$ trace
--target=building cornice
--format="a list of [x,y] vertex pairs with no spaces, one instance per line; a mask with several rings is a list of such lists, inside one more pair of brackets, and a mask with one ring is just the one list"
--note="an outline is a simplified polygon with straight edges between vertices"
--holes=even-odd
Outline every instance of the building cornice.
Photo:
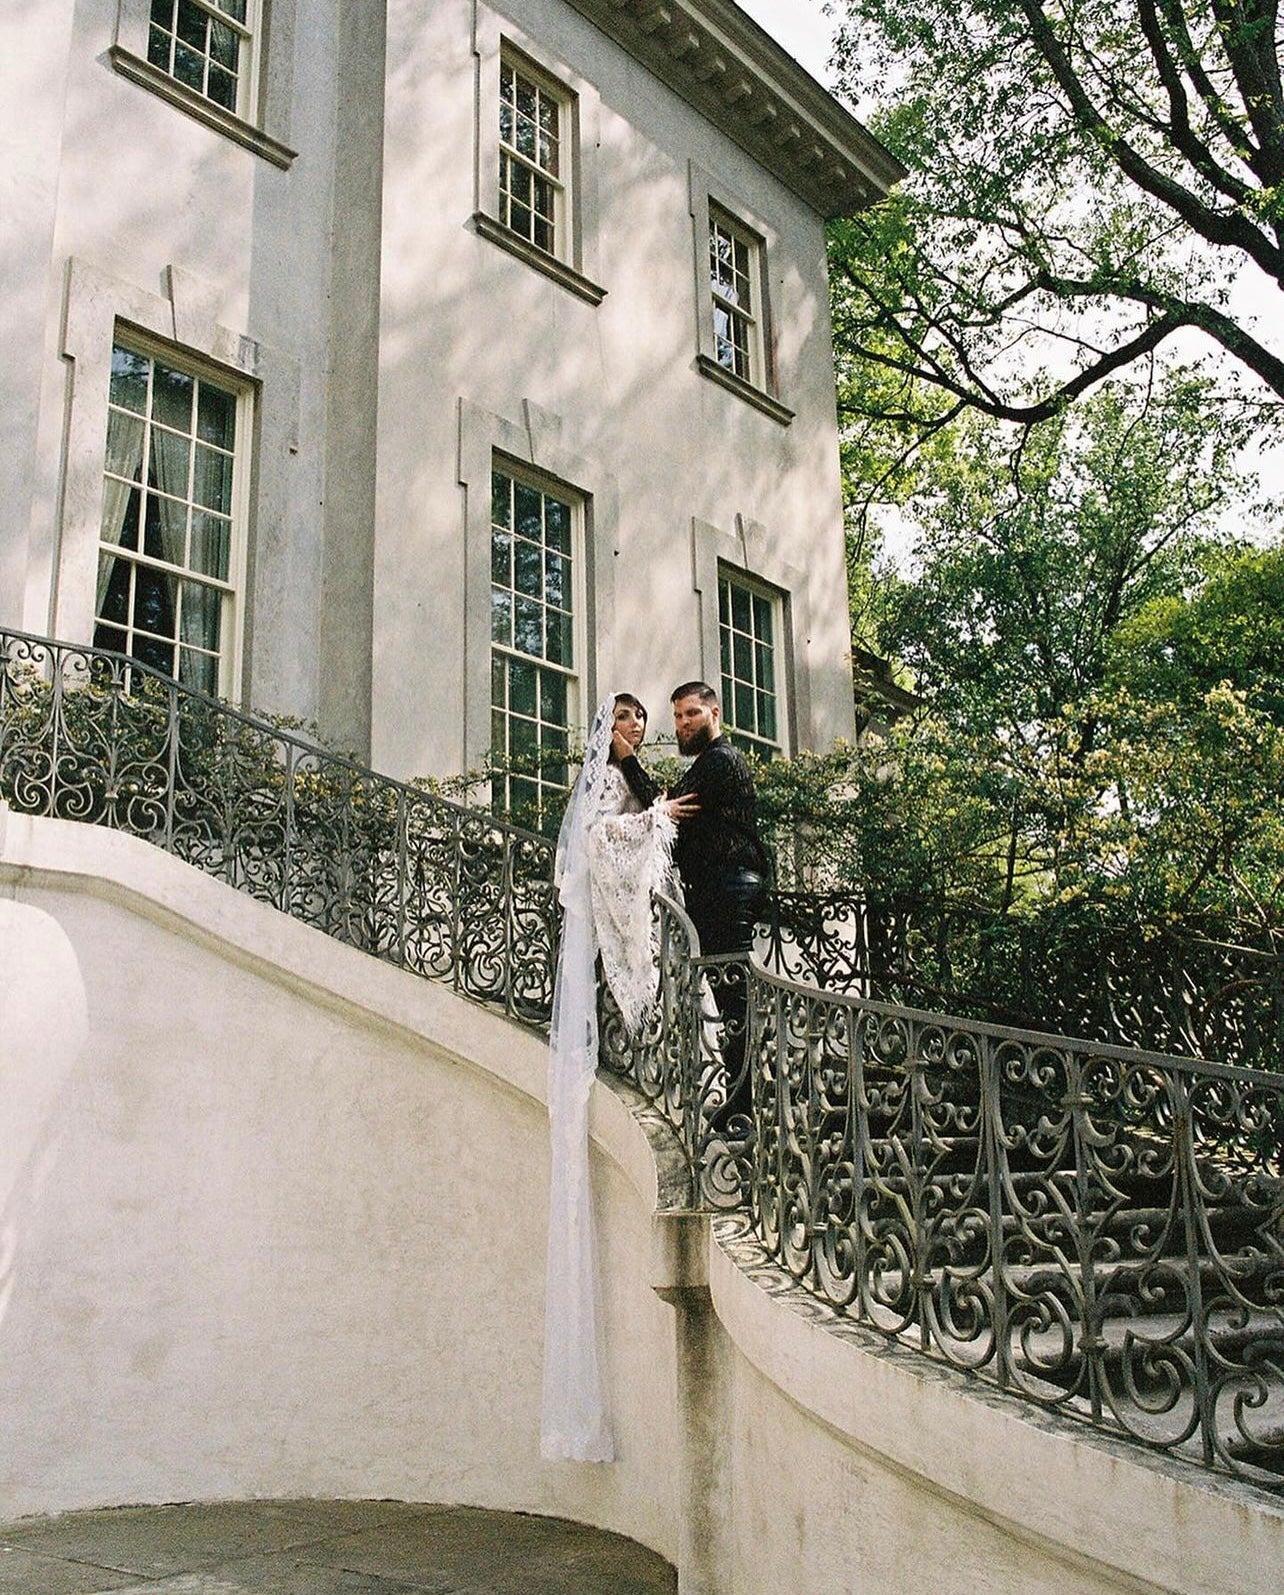
[[899,162],[831,95],[731,0],[568,0],[581,12],[826,218],[853,214],[881,198],[906,172]]

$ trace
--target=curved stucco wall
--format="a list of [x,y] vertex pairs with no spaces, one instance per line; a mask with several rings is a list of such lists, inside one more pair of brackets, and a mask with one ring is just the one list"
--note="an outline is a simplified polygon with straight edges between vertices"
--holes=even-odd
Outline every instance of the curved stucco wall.
[[449,993],[336,944],[131,839],[87,827],[8,816],[0,807],[0,896],[58,928],[88,993],[89,1045],[60,1078],[21,1081],[26,1060],[4,1057],[4,1090],[47,1103],[38,1192],[30,1174],[4,1210],[9,1290],[0,1319],[0,1517],[114,1503],[265,1496],[389,1496],[557,1513],[633,1535],[677,1562],[684,1595],[915,1595],[926,1587],[1094,1595],[1112,1591],[1271,1595],[1284,1583],[1284,1506],[1259,1493],[1032,1417],[1027,1410],[837,1324],[752,1263],[743,1241],[665,1208],[653,1134],[620,1095],[599,1087],[593,1105],[594,1163],[619,1461],[609,1468],[543,1464],[537,1450],[545,1207],[544,1050],[536,1038]]
[[[594,1159],[621,1459],[613,1468],[543,1464],[537,1445],[547,1167],[542,1045],[534,1037],[450,993],[339,945],[130,838],[86,827],[7,816],[0,891],[53,917],[76,952],[88,997],[90,1040],[49,1104],[42,1190],[15,1192],[11,1291],[0,1321],[0,1517],[113,1503],[283,1495],[406,1497],[555,1512],[622,1530],[664,1551],[672,1544],[672,1315],[631,1260],[648,1255],[656,1186],[645,1139],[617,1097],[602,1091],[595,1132],[617,1154]],[[23,1059],[7,1058],[6,1081],[20,1077]]]

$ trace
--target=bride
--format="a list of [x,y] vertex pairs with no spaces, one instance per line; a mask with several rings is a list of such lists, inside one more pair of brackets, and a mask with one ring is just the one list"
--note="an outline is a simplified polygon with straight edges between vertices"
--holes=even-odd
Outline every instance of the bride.
[[598,1052],[595,959],[600,951],[604,975],[631,1034],[639,1032],[656,998],[659,977],[651,905],[652,892],[667,885],[676,824],[697,812],[695,798],[663,798],[636,759],[648,722],[645,707],[630,693],[616,693],[598,707],[559,835],[554,876],[564,914],[554,989],[548,1089],[552,1156],[546,1289],[541,1454],[548,1460],[611,1461],[614,1453],[608,1413],[589,1180],[588,1105]]

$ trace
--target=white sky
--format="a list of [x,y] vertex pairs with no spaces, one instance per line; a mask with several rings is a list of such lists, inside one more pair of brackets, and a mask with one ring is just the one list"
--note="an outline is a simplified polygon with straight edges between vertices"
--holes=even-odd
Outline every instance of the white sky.
[[832,21],[822,12],[822,0],[738,0],[741,9],[745,11],[813,76],[823,83],[827,83],[827,64],[834,27]]

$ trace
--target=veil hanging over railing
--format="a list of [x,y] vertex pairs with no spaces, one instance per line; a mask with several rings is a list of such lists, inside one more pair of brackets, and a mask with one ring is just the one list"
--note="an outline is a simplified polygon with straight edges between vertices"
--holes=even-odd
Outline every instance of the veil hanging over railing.
[[612,1461],[614,1453],[607,1398],[601,1309],[589,1171],[588,1109],[598,1050],[594,930],[588,833],[604,809],[614,713],[614,694],[599,705],[589,735],[583,765],[564,816],[557,847],[555,879],[564,914],[553,997],[548,1084],[551,1156],[545,1311],[545,1342],[540,1453],[549,1460]]

